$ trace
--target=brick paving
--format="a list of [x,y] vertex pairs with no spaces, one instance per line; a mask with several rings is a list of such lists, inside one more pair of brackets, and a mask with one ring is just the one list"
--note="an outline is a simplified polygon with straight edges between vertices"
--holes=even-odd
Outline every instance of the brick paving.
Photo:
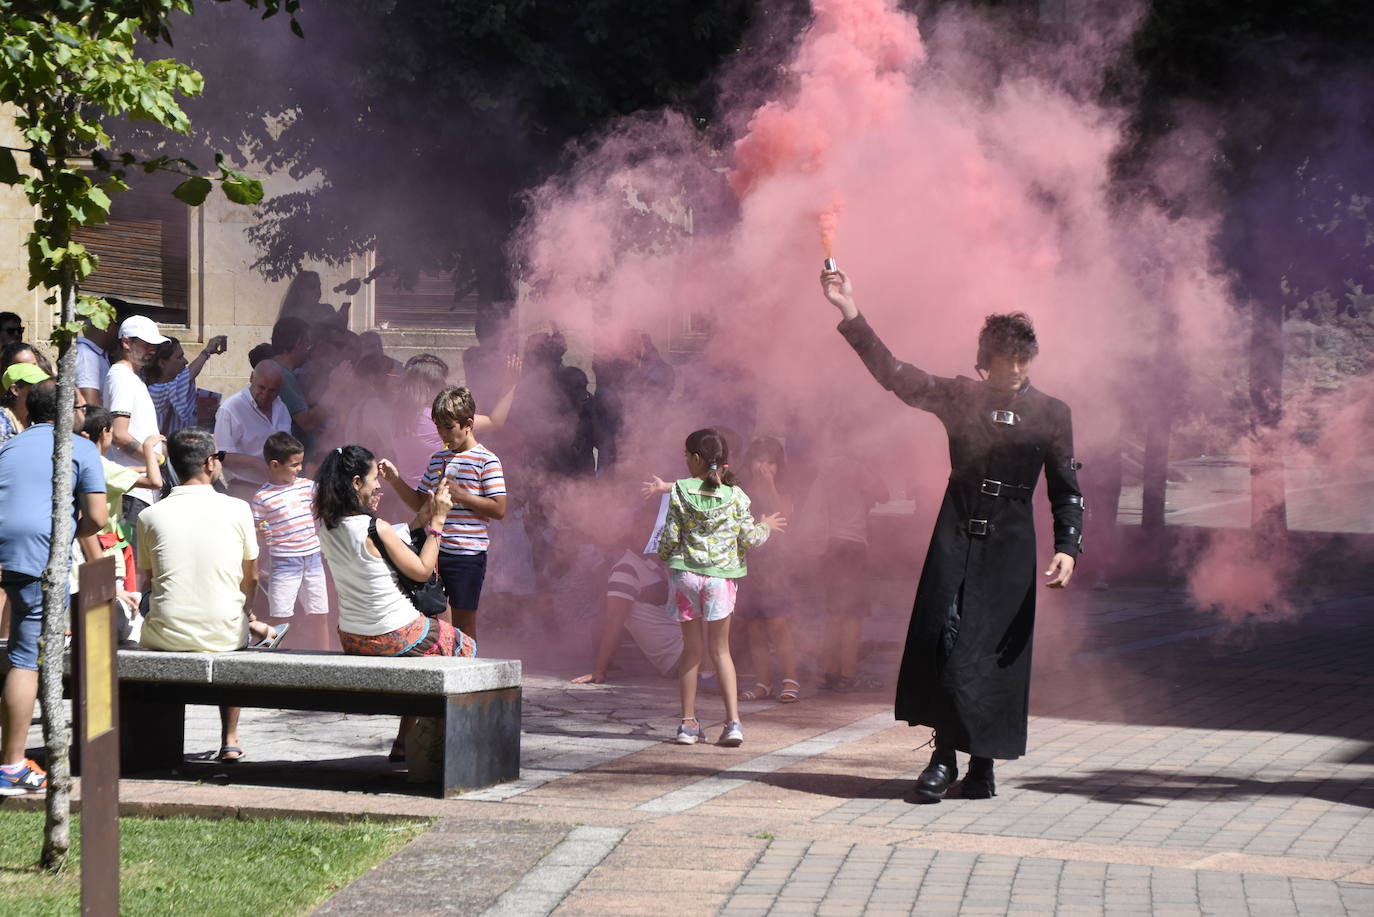
[[[629,669],[602,686],[570,686],[571,668],[528,662],[522,780],[448,801],[431,799],[385,759],[395,719],[245,710],[241,730],[249,758],[236,767],[191,759],[176,779],[126,779],[120,788],[127,810],[255,817],[298,811],[343,817],[437,817],[436,828],[321,907],[320,914],[418,914],[875,915],[898,914],[1374,914],[1374,593],[1374,583],[1325,586],[1296,619],[1235,627],[1192,609],[1177,588],[1135,586],[1073,591],[1045,603],[1038,630],[1029,755],[998,766],[999,797],[915,807],[902,798],[928,754],[929,731],[891,723],[890,689],[852,696],[805,692],[801,704],[744,703],[747,743],[740,749],[671,745],[677,707],[674,683]],[[890,681],[905,620],[871,619],[865,659]],[[218,738],[213,710],[191,716],[186,752],[205,754]],[[699,707],[712,735],[719,731],[719,700],[707,694]],[[497,635],[483,646],[490,656],[517,653]]]

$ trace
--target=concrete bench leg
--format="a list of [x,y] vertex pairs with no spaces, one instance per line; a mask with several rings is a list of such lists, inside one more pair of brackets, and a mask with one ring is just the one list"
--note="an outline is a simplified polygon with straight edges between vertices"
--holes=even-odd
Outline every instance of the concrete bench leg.
[[521,692],[518,687],[448,697],[445,720],[442,792],[445,797],[519,778],[521,727]]
[[120,699],[120,744],[121,774],[130,774],[142,771],[179,769],[184,763],[185,703],[146,700],[136,697],[129,697],[127,691]]

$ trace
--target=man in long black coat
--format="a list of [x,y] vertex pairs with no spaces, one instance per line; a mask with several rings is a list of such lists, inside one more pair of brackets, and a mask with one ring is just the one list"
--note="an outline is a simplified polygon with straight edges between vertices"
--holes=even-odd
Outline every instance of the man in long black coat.
[[856,308],[849,279],[840,271],[825,271],[821,278],[825,297],[843,313],[839,329],[878,382],[908,404],[937,415],[949,436],[951,472],[919,583],[898,683],[895,712],[898,719],[935,729],[935,752],[911,791],[913,801],[939,802],[957,776],[956,749],[972,756],[963,789],[965,799],[995,796],[993,758],[1018,758],[1026,748],[1032,634],[1035,609],[1036,548],[1031,500],[1043,466],[1054,520],[1055,553],[1046,574],[1048,587],[1061,588],[1069,584],[1081,546],[1084,502],[1076,480],[1070,408],[1030,386],[1025,370],[1039,349],[1029,318],[1020,313],[989,316],[979,338],[977,367],[984,379],[938,377],[896,360]]

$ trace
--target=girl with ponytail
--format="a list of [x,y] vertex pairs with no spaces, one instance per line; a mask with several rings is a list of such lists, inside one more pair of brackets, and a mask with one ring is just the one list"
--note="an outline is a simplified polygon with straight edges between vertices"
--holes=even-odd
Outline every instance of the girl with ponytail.
[[[693,433],[686,439],[685,456],[690,476],[672,484],[668,510],[657,551],[670,570],[669,612],[682,627],[684,646],[679,668],[682,721],[676,737],[677,744],[692,745],[705,738],[695,714],[697,680],[704,650],[709,651],[716,666],[726,710],[726,720],[719,744],[735,748],[743,743],[743,731],[739,720],[736,675],[729,647],[730,616],[734,608],[738,580],[747,574],[744,552],[763,543],[772,531],[782,531],[787,523],[777,512],[755,522],[750,511],[750,502],[729,468],[727,443],[717,430],[707,428]],[[657,479],[646,487],[646,492],[658,490]]]

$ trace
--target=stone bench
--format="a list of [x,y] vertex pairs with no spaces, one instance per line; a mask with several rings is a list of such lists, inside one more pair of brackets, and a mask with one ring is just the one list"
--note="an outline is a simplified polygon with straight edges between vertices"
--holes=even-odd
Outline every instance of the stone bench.
[[187,704],[432,717],[443,726],[440,791],[447,796],[519,777],[521,722],[521,662],[512,660],[435,657],[369,657],[305,651],[246,651],[218,654],[120,650],[117,655],[120,698],[121,774],[182,767],[184,760],[185,708]]

